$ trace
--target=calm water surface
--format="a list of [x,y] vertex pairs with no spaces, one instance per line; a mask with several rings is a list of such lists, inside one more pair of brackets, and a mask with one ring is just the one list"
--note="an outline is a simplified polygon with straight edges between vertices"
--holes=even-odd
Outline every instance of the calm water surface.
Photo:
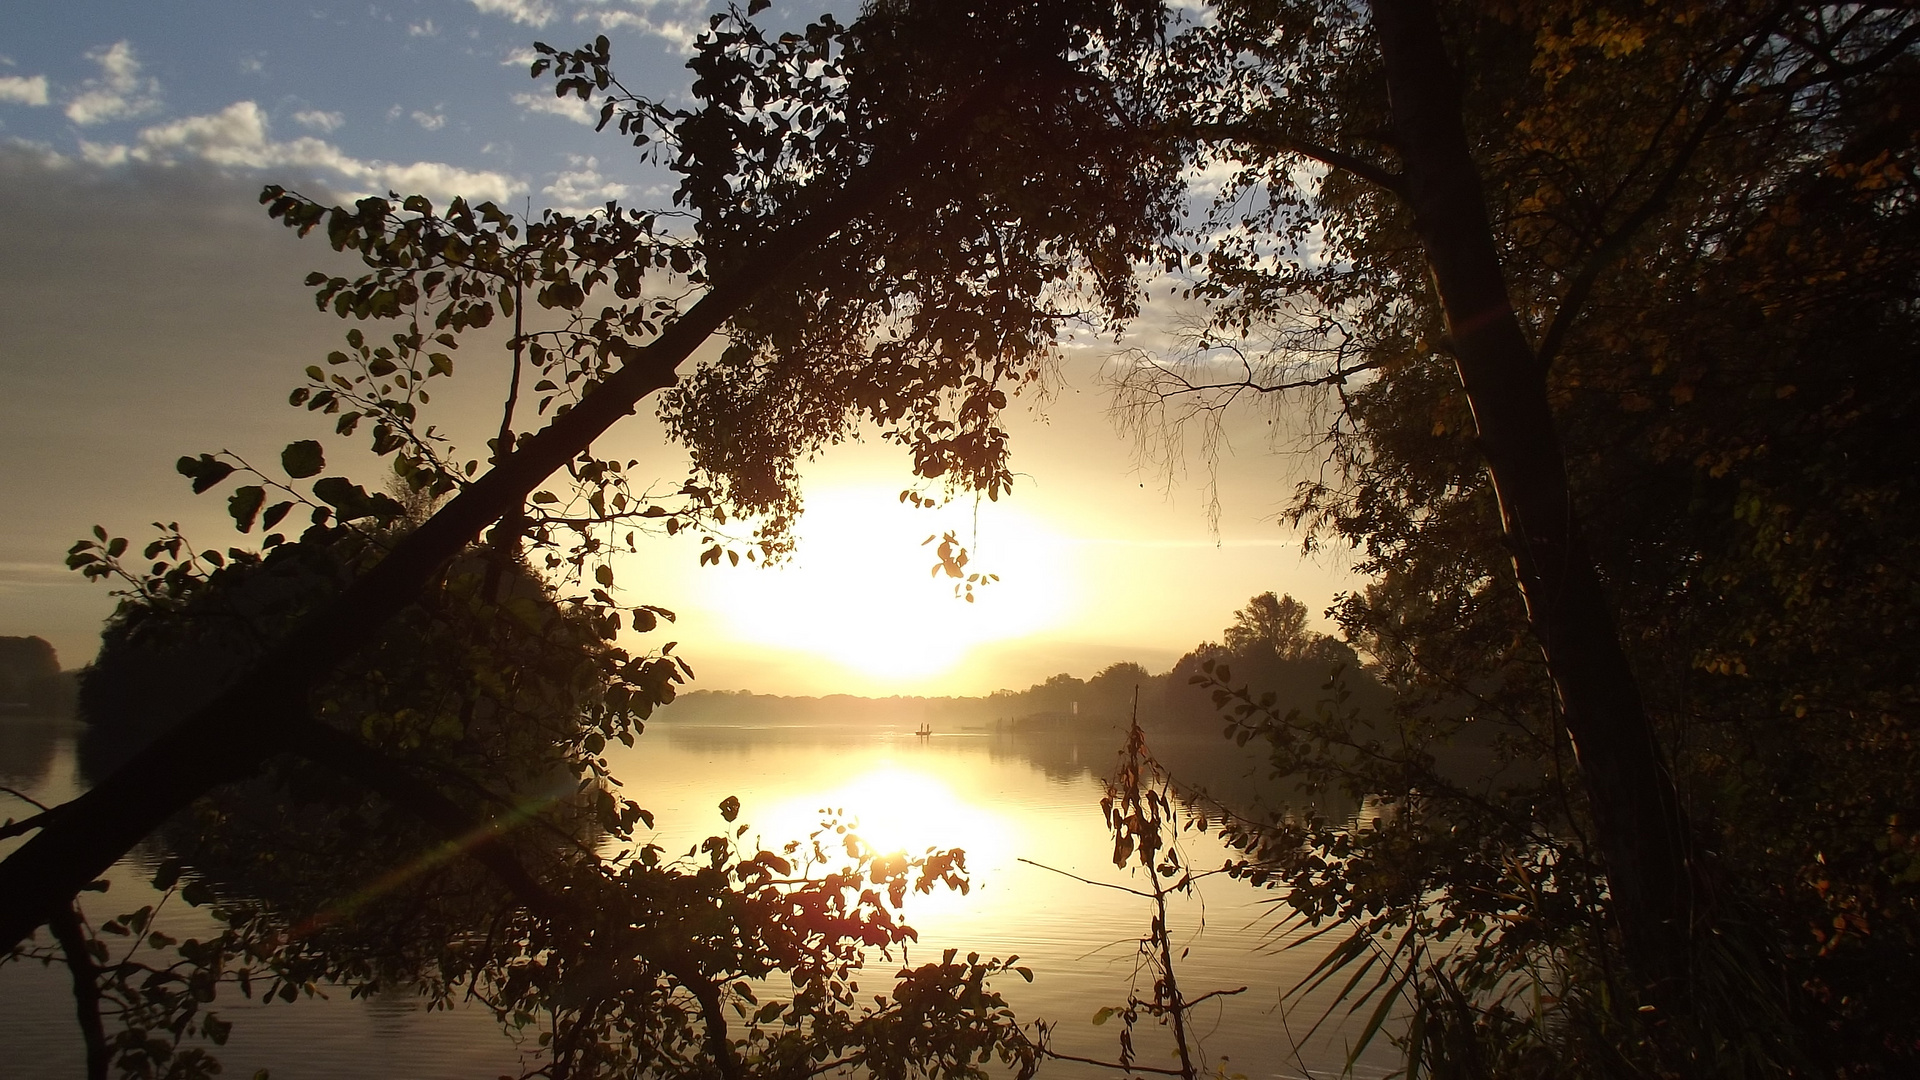
[[[1108,886],[1145,887],[1145,880],[1115,869],[1100,812],[1101,779],[1115,763],[1121,734],[1014,737],[989,730],[913,735],[917,716],[889,725],[652,724],[637,746],[612,759],[629,795],[656,814],[655,842],[676,854],[723,827],[716,805],[730,794],[742,800],[740,819],[768,849],[808,835],[830,809],[856,821],[861,834],[882,850],[964,847],[973,889],[910,898],[905,914],[922,936],[903,959],[923,963],[948,947],[1002,957],[1015,954],[1036,973],[1031,986],[1012,976],[997,984],[1023,1019],[1048,1019],[1057,1051],[1110,1060],[1117,1056],[1117,1021],[1095,1027],[1095,1012],[1125,1002],[1151,912],[1149,901]],[[1268,894],[1218,875],[1201,881],[1195,897],[1176,901],[1171,923],[1183,955],[1176,972],[1187,997],[1245,986],[1245,993],[1204,1002],[1193,1019],[1208,1066],[1251,1077],[1337,1076],[1348,1058],[1345,1036],[1358,1025],[1329,1022],[1309,1037],[1327,1002],[1279,1000],[1322,954],[1318,948],[1284,948],[1300,931],[1278,927]],[[236,1028],[219,1052],[228,1076],[248,1077],[265,1067],[276,1080],[315,1080],[368,1075],[467,1080],[521,1071],[522,1050],[480,1009],[429,1013],[404,993],[354,1001],[339,991],[330,999],[261,1006],[236,997],[217,1006]],[[0,1075],[30,1079],[80,1076],[82,1056],[64,969],[15,964],[0,968]],[[49,803],[73,795],[81,786],[74,753],[76,724],[0,717],[0,782]],[[145,885],[157,853],[137,852],[112,870],[110,893],[88,899],[95,922],[151,901]],[[1173,1067],[1172,1042],[1161,1030],[1144,1026],[1134,1034],[1140,1064]],[[1190,867],[1217,867],[1224,853],[1207,838],[1187,835],[1183,849]],[[1053,1061],[1041,1076],[1072,1078],[1120,1075],[1089,1066]],[[1362,1058],[1356,1076],[1381,1077],[1394,1063],[1384,1044]],[[196,932],[196,913],[181,907],[161,924],[178,937]],[[20,817],[29,809],[1,794],[0,816]]]

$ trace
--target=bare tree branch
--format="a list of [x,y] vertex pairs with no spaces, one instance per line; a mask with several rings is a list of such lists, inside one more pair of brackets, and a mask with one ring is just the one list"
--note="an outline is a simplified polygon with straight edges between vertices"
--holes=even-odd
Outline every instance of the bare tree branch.
[[1202,123],[1169,130],[1167,134],[1192,138],[1204,142],[1234,142],[1273,152],[1296,154],[1346,172],[1396,194],[1403,193],[1403,177],[1379,164],[1313,141],[1267,130],[1250,123]]

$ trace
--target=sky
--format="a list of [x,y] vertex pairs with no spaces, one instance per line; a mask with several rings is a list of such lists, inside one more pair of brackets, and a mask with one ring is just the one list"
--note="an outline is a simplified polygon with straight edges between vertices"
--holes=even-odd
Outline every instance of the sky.
[[[172,467],[176,457],[223,450],[266,461],[291,439],[322,438],[331,460],[376,477],[378,468],[285,397],[349,327],[316,309],[301,280],[312,270],[352,274],[354,265],[269,221],[256,198],[265,183],[337,200],[389,191],[493,199],[511,208],[665,205],[667,188],[617,135],[595,134],[588,111],[557,102],[525,73],[533,40],[570,48],[605,32],[623,81],[669,102],[684,98],[686,48],[711,8],[672,0],[384,0],[374,3],[101,2],[22,5],[0,27],[0,442],[0,635],[42,635],[70,668],[90,660],[113,596],[63,567],[66,548],[96,525],[141,545],[157,523],[175,522],[206,548],[238,543],[219,495],[193,496]],[[700,568],[692,539],[650,542],[620,570],[624,601],[672,608],[678,621],[634,647],[676,638],[704,688],[791,694],[971,694],[1025,686],[1062,671],[1084,678],[1119,660],[1163,670],[1199,641],[1218,638],[1235,610],[1260,591],[1291,592],[1316,613],[1358,583],[1339,554],[1302,556],[1299,536],[1278,520],[1297,481],[1318,466],[1297,416],[1252,410],[1231,417],[1218,467],[1208,468],[1190,438],[1170,466],[1115,427],[1109,381],[1127,348],[1159,349],[1184,313],[1157,301],[1128,340],[1070,342],[1052,394],[1015,400],[1013,498],[918,512],[896,501],[909,479],[906,457],[873,438],[834,449],[803,469],[808,510],[787,566]],[[506,366],[479,358],[435,403],[446,427],[476,447],[496,417]],[[635,457],[671,488],[686,468],[644,408],[596,445],[601,456]],[[978,568],[1002,577],[971,605],[956,600],[921,540],[952,529],[972,546]]]

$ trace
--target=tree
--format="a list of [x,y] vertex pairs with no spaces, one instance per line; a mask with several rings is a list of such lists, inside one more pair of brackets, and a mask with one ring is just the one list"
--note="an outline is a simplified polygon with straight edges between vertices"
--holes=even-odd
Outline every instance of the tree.
[[1160,698],[1176,719],[1188,723],[1210,715],[1218,701],[1212,693],[1216,672],[1220,679],[1232,678],[1236,686],[1251,687],[1274,705],[1311,712],[1323,697],[1330,678],[1341,680],[1364,700],[1355,707],[1369,713],[1379,707],[1377,687],[1352,648],[1335,638],[1305,629],[1306,608],[1289,595],[1269,592],[1254,596],[1235,615],[1221,637],[1225,644],[1204,641],[1181,657],[1164,678]]
[[[220,932],[214,939],[179,943],[148,936],[150,912],[130,911],[95,928],[100,946],[78,952],[93,970],[75,981],[90,1038],[90,1074],[189,1076],[216,1067],[207,1050],[179,1045],[191,1033],[225,1041],[217,996],[298,997],[324,979],[357,994],[400,983],[447,1003],[462,985],[497,1004],[505,1001],[498,978],[513,956],[489,929],[514,908],[512,890],[474,864],[445,858],[446,837],[419,806],[284,759],[273,759],[249,778],[214,791],[162,826],[158,837],[169,856],[155,883],[212,914]],[[499,842],[544,879],[582,859],[598,842],[630,832],[636,810],[595,763],[606,743],[631,740],[642,722],[628,703],[659,699],[645,672],[670,686],[681,674],[670,662],[637,662],[602,638],[604,626],[583,610],[556,602],[548,588],[520,565],[497,573],[491,552],[458,559],[385,634],[318,686],[310,700],[314,720],[332,743],[369,750],[361,771],[380,764],[400,778],[437,778],[442,814],[505,818],[517,824]],[[256,553],[232,550],[219,568],[197,574],[192,562],[148,578],[127,574],[121,603],[82,686],[83,718],[94,721],[80,749],[89,775],[105,775],[200,702],[289,623],[331,595],[393,540],[381,532],[338,529]],[[541,1007],[537,984],[515,1007]]]
[[[0,865],[0,926],[12,946],[50,919],[70,942],[72,897],[136,842],[208,791],[256,775],[278,754],[321,765],[404,807],[443,836],[475,838],[470,853],[512,896],[510,955],[487,959],[503,1013],[552,1006],[566,1031],[555,1050],[558,1071],[814,1071],[826,1064],[966,1074],[990,1053],[1032,1062],[983,983],[994,963],[945,961],[909,974],[890,1004],[856,1013],[844,982],[866,948],[884,948],[907,932],[889,914],[907,891],[956,879],[957,856],[897,865],[849,849],[840,870],[821,849],[747,853],[716,837],[701,867],[655,866],[644,852],[605,861],[589,849],[555,865],[517,847],[509,817],[487,802],[465,807],[431,772],[316,718],[328,674],[357,658],[484,529],[501,559],[524,546],[583,591],[566,599],[604,636],[629,618],[650,628],[659,612],[615,606],[609,552],[647,523],[707,533],[703,561],[776,556],[798,501],[792,463],[869,418],[909,451],[921,479],[997,498],[1009,480],[998,416],[1010,390],[1039,373],[1062,321],[1087,311],[1108,324],[1133,311],[1132,270],[1172,219],[1175,158],[1122,137],[1140,107],[1109,75],[1157,44],[1158,11],[1146,5],[878,3],[850,26],[825,18],[800,33],[767,36],[740,14],[716,17],[691,63],[697,108],[679,111],[628,95],[611,71],[605,38],[570,53],[543,46],[533,69],[564,95],[605,93],[602,117],[677,172],[689,230],[674,233],[675,215],[622,209],[521,223],[490,204],[437,207],[417,195],[331,208],[274,187],[262,196],[272,216],[364,259],[362,277],[309,279],[323,310],[397,326],[384,337],[353,330],[291,403],[334,419],[339,435],[362,431],[414,491],[449,497],[427,520],[370,553],[339,593],[288,622],[232,681],[83,796],[7,829],[35,834]],[[69,563],[97,577],[123,573],[148,594],[236,561],[270,562],[403,517],[402,504],[325,471],[318,443],[289,444],[278,477],[224,454],[181,460],[197,492],[241,477],[228,502],[241,533],[304,515],[311,524],[296,541],[269,532],[264,555],[194,551],[169,535],[145,549],[152,573],[122,566],[128,542],[103,536],[75,545]],[[515,319],[509,392],[489,458],[461,461],[422,416],[436,378],[451,377],[460,336],[499,317]],[[591,456],[593,440],[650,394],[676,384],[676,367],[723,325],[732,343],[718,362],[687,374],[661,405],[666,429],[692,449],[696,474],[669,499],[628,486],[628,465]],[[610,715],[638,718],[669,698],[680,667],[665,648],[615,664]],[[753,1010],[743,1038],[728,1029],[729,1006],[753,1004],[743,982],[780,966],[797,994]],[[525,434],[517,409],[523,368],[532,368],[546,428]],[[632,733],[622,728],[585,734],[569,758],[591,771],[600,740]],[[618,836],[645,812],[617,799],[601,822]],[[724,530],[743,514],[760,516],[751,538],[734,547]],[[612,989],[584,1000],[560,992],[569,978]],[[80,981],[93,977],[84,943],[67,951]],[[575,485],[562,494],[536,489],[563,466]],[[511,611],[482,576],[482,604]],[[558,324],[528,327],[529,300]],[[792,880],[794,855],[815,873]],[[618,1041],[638,1024],[650,1038]]]
[[[1893,421],[1909,391],[1890,373],[1912,349],[1911,95],[1918,26],[1906,9],[1782,4],[1660,6],[1220,3],[1216,23],[1193,34],[1185,129],[1206,154],[1235,168],[1195,270],[1214,319],[1195,351],[1234,365],[1142,365],[1130,386],[1146,404],[1326,390],[1331,479],[1302,486],[1294,519],[1363,548],[1377,583],[1339,612],[1345,629],[1403,689],[1409,737],[1425,747],[1490,727],[1506,731],[1508,761],[1541,763],[1546,783],[1509,771],[1498,814],[1471,791],[1422,796],[1433,819],[1485,829],[1478,853],[1405,821],[1378,844],[1432,857],[1398,895],[1328,908],[1308,876],[1294,882],[1306,910],[1366,913],[1368,904],[1415,904],[1441,881],[1460,898],[1450,930],[1498,923],[1465,895],[1476,886],[1531,894],[1528,935],[1541,934],[1561,901],[1597,902],[1600,881],[1637,975],[1696,989],[1659,1010],[1712,1003],[1716,944],[1698,925],[1755,926],[1776,983],[1887,985],[1860,957],[1847,975],[1814,976],[1847,914],[1820,897],[1839,887],[1799,836],[1886,758],[1849,751],[1911,728],[1911,701],[1862,663],[1839,674],[1816,656],[1875,656],[1904,671],[1895,642],[1912,615],[1884,591],[1913,572],[1904,526],[1855,537],[1844,560],[1831,506],[1898,503],[1889,460],[1905,460],[1912,437]],[[1904,796],[1898,781],[1848,829],[1816,831],[1856,853],[1845,908],[1871,893],[1894,957],[1910,957],[1912,908],[1896,872],[1866,856]],[[1856,993],[1828,1022],[1779,1025],[1866,1069],[1862,1040],[1819,1031],[1889,1029]],[[1588,856],[1532,829],[1539,820],[1596,845],[1603,876],[1562,878]],[[1731,824],[1755,820],[1754,777],[1766,776],[1767,840]],[[1585,791],[1551,783],[1570,735]],[[1824,764],[1820,781],[1785,766],[1801,745]],[[1541,850],[1562,858],[1546,878],[1532,861]],[[1578,945],[1590,961],[1611,951],[1603,939]],[[1514,631],[1524,625],[1541,651],[1534,661]],[[1452,984],[1499,996],[1496,979]],[[1395,756],[1394,770],[1421,771],[1417,754]],[[1815,612],[1872,612],[1846,624]],[[1381,867],[1352,863],[1348,881]]]
[[[1172,204],[1163,181],[1173,168],[1110,136],[1128,107],[1097,74],[1152,38],[1152,10],[1011,6],[996,19],[939,5],[885,5],[851,28],[826,20],[802,34],[769,39],[745,21],[718,20],[692,64],[705,106],[682,113],[626,96],[608,68],[605,40],[570,54],[548,49],[535,72],[556,74],[561,94],[612,90],[604,114],[641,144],[665,135],[684,203],[699,217],[692,237],[666,235],[659,215],[624,211],[578,220],[554,215],[521,229],[498,208],[375,199],[333,209],[269,188],[269,210],[304,234],[323,226],[332,245],[358,252],[372,269],[359,280],[312,278],[320,302],[344,316],[405,320],[391,346],[356,332],[330,362],[357,375],[344,388],[317,366],[295,403],[336,416],[345,433],[369,419],[373,445],[418,487],[456,494],[326,609],[303,622],[216,702],[156,744],[151,763],[180,778],[134,795],[106,785],[73,804],[7,864],[6,927],[17,941],[34,916],[184,797],[276,748],[217,731],[344,657],[360,629],[387,619],[434,569],[493,520],[515,512],[545,477],[570,462],[590,486],[620,487],[613,464],[580,458],[593,438],[674,377],[674,366],[724,323],[737,340],[713,372],[698,372],[665,408],[669,427],[690,441],[704,485],[689,485],[686,516],[643,506],[614,519],[723,520],[726,510],[770,512],[776,529],[793,500],[790,471],[728,433],[787,401],[794,407],[768,429],[797,455],[838,437],[853,414],[876,418],[912,451],[919,474],[996,494],[1005,489],[1004,441],[992,423],[1006,396],[995,384],[1034,370],[1059,319],[1049,299],[1078,278],[1118,318],[1131,310],[1131,260],[1147,253]],[[545,431],[501,439],[491,471],[438,458],[432,433],[413,426],[422,382],[448,369],[457,333],[517,311],[515,293],[531,285],[539,303],[569,316],[565,329],[517,339],[528,361],[565,380],[535,389],[563,402]],[[314,486],[318,522],[392,512],[350,484],[325,478]],[[684,315],[641,288],[649,273],[705,288]],[[206,457],[183,466],[203,490],[227,478],[234,466]],[[585,290],[606,287],[625,303],[593,314]],[[896,335],[870,356],[864,334],[883,330]],[[118,817],[133,802],[154,807],[137,821]],[[258,512],[254,484],[234,499]],[[548,529],[579,521],[551,514]],[[724,420],[701,405],[736,409]]]
[[1277,597],[1271,591],[1256,596],[1234,616],[1234,623],[1226,629],[1223,640],[1227,650],[1249,656],[1257,649],[1266,650],[1283,659],[1298,659],[1305,655],[1312,641],[1305,630],[1306,608],[1289,595]]
[[0,637],[0,703],[10,708],[25,708],[37,713],[50,714],[60,711],[70,703],[70,696],[62,680],[56,653],[50,644],[38,637]]
[[[1240,698],[1284,766],[1339,744],[1353,782],[1388,782],[1410,810],[1371,839],[1308,823],[1260,839],[1305,912],[1421,922],[1437,887],[1447,905],[1434,934],[1471,934],[1453,982],[1420,999],[1431,1017],[1530,973],[1576,992],[1615,955],[1592,912],[1610,911],[1632,979],[1593,998],[1632,1005],[1652,982],[1655,1022],[1705,996],[1697,921],[1719,911],[1674,776],[1687,783],[1708,838],[1757,880],[1797,881],[1768,918],[1829,911],[1842,932],[1789,956],[1816,980],[1833,976],[1864,902],[1906,928],[1908,833],[1884,824],[1901,797],[1847,799],[1843,827],[1793,839],[1784,862],[1717,829],[1713,803],[1800,818],[1864,775],[1899,793],[1911,689],[1870,671],[1908,671],[1902,637],[1843,617],[1857,607],[1904,625],[1911,612],[1905,523],[1853,536],[1837,514],[1903,505],[1906,386],[1877,360],[1912,348],[1912,13],[1895,7],[1495,5],[1234,3],[1176,29],[1151,5],[877,3],[857,22],[769,39],[743,18],[717,22],[693,61],[699,107],[682,112],[631,98],[611,75],[605,42],[541,57],[559,92],[604,96],[602,117],[677,169],[692,230],[631,210],[518,224],[496,208],[378,200],[336,209],[270,190],[274,214],[368,260],[362,278],[314,280],[322,303],[345,315],[402,320],[390,344],[357,334],[296,401],[356,426],[419,488],[450,501],[211,704],[90,795],[33,822],[40,833],[0,867],[0,921],[17,941],[169,812],[281,750],[317,754],[298,699],[483,530],[598,582],[617,529],[650,521],[709,534],[705,558],[738,557],[723,532],[741,511],[763,515],[747,555],[778,554],[781,524],[798,508],[791,462],[869,418],[909,451],[922,479],[998,495],[1008,477],[996,415],[1082,300],[1109,329],[1133,312],[1136,267],[1168,264],[1182,155],[1237,170],[1211,221],[1188,234],[1195,295],[1212,306],[1201,353],[1238,352],[1245,377],[1214,380],[1172,363],[1139,366],[1135,387],[1159,396],[1327,389],[1335,480],[1302,490],[1297,519],[1362,545],[1379,584],[1341,609],[1346,631],[1394,676],[1410,707],[1398,742],[1355,735],[1338,708],[1291,718]],[[545,432],[521,435],[510,405],[486,475],[444,453],[416,415],[466,328],[528,312],[527,294],[562,325],[516,332],[514,374],[536,365]],[[589,446],[724,324],[734,347],[665,396],[663,420],[695,453],[696,473],[673,499],[648,499]],[[1427,746],[1487,722],[1509,731],[1499,800],[1433,774]],[[1830,749],[1818,783],[1774,803],[1745,789],[1746,770],[1786,783],[1790,724],[1809,716],[1839,745],[1889,747],[1875,761]],[[391,512],[343,477],[312,485],[317,527]],[[1813,650],[1818,626],[1875,662],[1841,679],[1789,670]],[[250,482],[230,496],[242,526],[298,505]],[[1869,887],[1811,877],[1831,837],[1873,878]],[[1660,738],[1710,721],[1712,751],[1691,740],[1669,770]],[[197,486],[221,484],[238,464],[210,456],[185,463]],[[1890,568],[1888,587],[1860,585],[1841,553]],[[1570,736],[1585,790],[1553,782]],[[1840,1031],[1872,1010],[1844,999],[1831,1010]],[[705,290],[682,312],[658,285]],[[534,491],[564,465],[582,487]],[[1515,1014],[1459,1012],[1512,1032]],[[75,561],[118,557],[104,536]],[[280,721],[265,737],[247,723],[265,710]]]
[[1133,713],[1136,699],[1145,695],[1150,701],[1157,682],[1142,665],[1128,660],[1110,664],[1095,674],[1086,684],[1084,709],[1091,714],[1115,720]]
[[[1296,245],[1315,227],[1328,228],[1339,246],[1373,253],[1386,237],[1372,215],[1404,214],[1395,231],[1419,244],[1419,265],[1401,258],[1387,289],[1368,279],[1386,268],[1356,250],[1351,269],[1259,277],[1263,258],[1251,236],[1230,237],[1210,258],[1216,274],[1209,287],[1224,303],[1223,324],[1267,318],[1267,298],[1303,294],[1327,303],[1319,333],[1332,339],[1333,371],[1307,381],[1339,386],[1361,370],[1348,366],[1347,318],[1388,323],[1364,327],[1368,337],[1406,339],[1405,310],[1429,297],[1473,411],[1479,446],[1495,491],[1531,629],[1543,650],[1583,766],[1630,956],[1651,978],[1671,978],[1676,945],[1690,936],[1692,874],[1689,836],[1576,523],[1539,361],[1514,312],[1462,116],[1460,90],[1436,15],[1426,3],[1378,4],[1367,18],[1340,5],[1228,8],[1216,41],[1224,58],[1251,47],[1264,62],[1203,105],[1192,125],[1197,136],[1215,133],[1246,147],[1244,183],[1276,182],[1263,225],[1277,225],[1282,239]],[[1309,207],[1290,181],[1301,160],[1315,160],[1346,175],[1322,184],[1324,213]],[[1334,68],[1316,62],[1336,43],[1352,59]],[[1388,165],[1374,149],[1347,150],[1370,140],[1397,159]],[[1303,333],[1317,332],[1310,314]]]

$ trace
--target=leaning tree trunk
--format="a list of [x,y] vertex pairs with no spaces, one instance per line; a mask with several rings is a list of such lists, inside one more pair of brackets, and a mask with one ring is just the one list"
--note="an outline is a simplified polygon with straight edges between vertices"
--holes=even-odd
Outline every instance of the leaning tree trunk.
[[1530,625],[1544,653],[1584,778],[1627,961],[1639,978],[1657,984],[1684,984],[1695,909],[1689,828],[1613,622],[1610,607],[1581,533],[1546,392],[1546,372],[1525,338],[1509,297],[1462,119],[1462,100],[1430,0],[1380,0],[1372,8],[1386,72],[1395,144],[1403,169],[1398,185],[1413,211],[1495,491]]
[[[378,633],[379,628],[410,603],[436,572],[494,521],[523,507],[531,491],[655,391],[673,384],[676,367],[727,320],[854,217],[894,189],[954,136],[950,134],[910,150],[916,161],[875,164],[825,204],[775,234],[741,266],[572,408],[520,445],[407,536],[331,604],[307,617],[210,703],[162,735],[94,789],[40,816],[38,833],[0,863],[0,949],[10,949],[69,904],[75,895],[174,813],[214,787],[252,773],[269,755],[301,749],[297,741],[308,688]],[[970,108],[955,116],[962,129],[971,119]]]

